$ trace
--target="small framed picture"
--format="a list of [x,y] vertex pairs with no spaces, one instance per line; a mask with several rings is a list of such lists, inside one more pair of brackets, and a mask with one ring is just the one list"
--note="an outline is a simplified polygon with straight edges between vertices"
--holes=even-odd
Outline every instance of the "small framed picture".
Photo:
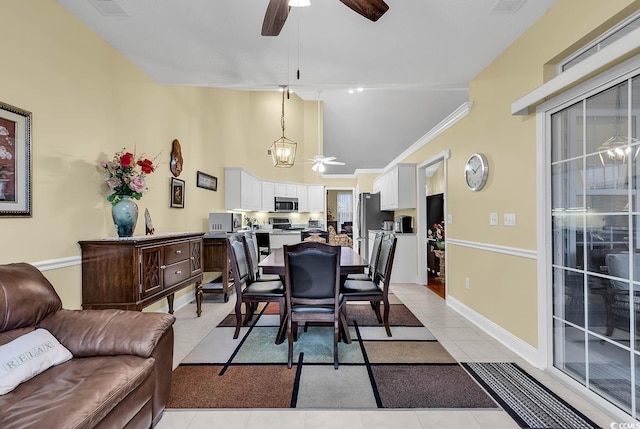
[[174,177],[171,180],[170,192],[171,190],[170,199],[171,202],[170,207],[175,208],[184,208],[185,188],[185,181],[181,180]]
[[217,177],[215,177],[197,170],[197,187],[208,189],[213,191],[217,191]]

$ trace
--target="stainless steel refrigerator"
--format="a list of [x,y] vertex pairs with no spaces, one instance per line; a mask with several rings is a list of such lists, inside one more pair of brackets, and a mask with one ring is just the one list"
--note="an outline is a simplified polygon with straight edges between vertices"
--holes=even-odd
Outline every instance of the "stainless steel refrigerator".
[[358,196],[357,208],[358,218],[358,235],[357,240],[359,244],[359,252],[368,262],[369,258],[368,251],[369,247],[368,242],[369,230],[380,230],[382,225],[383,221],[393,221],[393,212],[380,211],[380,194],[362,193]]

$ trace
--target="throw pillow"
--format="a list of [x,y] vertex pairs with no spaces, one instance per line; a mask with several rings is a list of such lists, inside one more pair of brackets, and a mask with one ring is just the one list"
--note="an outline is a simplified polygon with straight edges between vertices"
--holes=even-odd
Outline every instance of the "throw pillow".
[[70,351],[60,344],[50,332],[44,329],[38,329],[13,340],[0,347],[0,396],[10,392],[23,382],[37,375],[51,367],[69,360],[73,357]]

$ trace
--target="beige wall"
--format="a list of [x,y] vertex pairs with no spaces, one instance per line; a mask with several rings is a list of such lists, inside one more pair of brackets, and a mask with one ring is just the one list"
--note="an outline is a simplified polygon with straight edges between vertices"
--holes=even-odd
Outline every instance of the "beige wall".
[[[375,174],[361,174],[355,179],[321,179],[300,162],[290,169],[273,169],[265,150],[280,136],[280,94],[275,92],[246,92],[158,85],[52,0],[4,0],[0,5],[1,15],[13,17],[2,22],[5,34],[20,35],[19,42],[4,44],[3,57],[12,59],[3,69],[0,85],[1,101],[33,112],[33,217],[27,219],[1,218],[3,239],[0,262],[48,260],[79,255],[78,240],[115,235],[102,177],[96,165],[124,146],[152,156],[161,153],[159,170],[149,177],[150,190],[140,202],[140,209],[149,208],[158,232],[206,230],[206,213],[224,208],[224,194],[194,187],[197,169],[219,177],[219,190],[224,188],[223,167],[242,166],[263,179],[326,184],[331,187],[358,186],[361,192],[371,191]],[[569,51],[602,26],[639,7],[636,0],[561,0],[470,83],[471,113],[404,161],[420,163],[449,148],[446,207],[454,222],[447,226],[447,236],[459,240],[536,251],[536,219],[535,116],[511,116],[510,104],[549,78],[549,63]],[[450,245],[447,250],[448,290],[451,296],[533,346],[537,346],[536,260]],[[317,128],[317,103],[304,102],[294,95],[286,103],[286,136],[300,143],[299,156],[312,157],[321,146],[322,134]],[[169,153],[172,139],[179,138],[185,159],[182,177],[187,183],[184,210],[168,209]],[[462,181],[463,166],[470,153],[485,152],[492,170],[487,184],[481,192],[470,193]],[[80,306],[80,268],[73,267],[48,272],[68,309]],[[517,213],[517,227],[489,227],[488,213]],[[471,288],[464,289],[464,279],[469,277]]]
[[[476,77],[470,82],[470,101],[474,102],[471,113],[414,154],[402,161],[420,163],[447,149],[451,149],[451,157],[447,162],[447,211],[453,218],[453,223],[447,226],[447,238],[461,241],[503,246],[536,252],[536,186],[539,174],[536,170],[536,141],[535,116],[511,116],[510,110],[511,103],[542,84],[548,77],[546,64],[591,32],[603,22],[631,4],[637,11],[639,2],[616,0],[605,2],[597,0],[560,0],[549,11]],[[536,260],[448,244],[447,249],[447,290],[451,296],[531,345],[537,348],[537,293]],[[465,185],[462,172],[466,161],[473,152],[482,152],[487,156],[491,170],[486,187],[479,192],[469,192]],[[517,227],[502,227],[503,213],[516,213]],[[489,212],[499,212],[501,226],[489,226]],[[470,289],[465,288],[465,278],[470,278]]]
[[[224,166],[242,166],[261,178],[286,181],[322,183],[317,176],[309,175],[310,166],[297,163],[292,169],[275,169],[266,150],[280,136],[281,94],[277,92],[252,92],[159,85],[82,24],[53,0],[5,0],[0,5],[0,13],[7,18],[3,24],[5,34],[19,35],[18,42],[5,44],[3,56],[10,59],[3,69],[0,85],[1,101],[32,112],[33,214],[31,218],[0,218],[3,233],[0,263],[23,261],[38,262],[80,256],[78,241],[115,235],[104,179],[97,166],[123,147],[152,158],[159,154],[157,171],[148,177],[149,190],[138,203],[141,213],[148,207],[157,232],[206,231],[208,212],[224,210]],[[285,104],[286,136],[299,143],[298,157],[310,157],[318,151],[317,102],[303,102],[295,93]],[[181,143],[185,166],[179,178],[186,181],[185,209],[169,209],[169,158],[172,140],[177,138]],[[81,304],[80,267],[75,266],[46,272],[68,308],[79,308]],[[195,182],[197,170],[219,177],[218,192],[197,188]],[[144,233],[144,222],[139,220],[137,234]]]

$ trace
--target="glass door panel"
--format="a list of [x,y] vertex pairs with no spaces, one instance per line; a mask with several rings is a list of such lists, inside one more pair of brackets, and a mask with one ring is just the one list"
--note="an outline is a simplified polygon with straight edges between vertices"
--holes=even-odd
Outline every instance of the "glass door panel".
[[636,340],[638,330],[636,321],[640,319],[640,198],[636,195],[637,179],[640,174],[640,142],[636,141],[640,108],[640,80],[636,78],[621,83],[554,113],[549,117],[551,129],[550,155],[551,163],[551,219],[553,302],[553,354],[554,366],[635,417],[639,384],[635,378],[640,375],[640,363],[635,351],[640,351],[640,341]]

